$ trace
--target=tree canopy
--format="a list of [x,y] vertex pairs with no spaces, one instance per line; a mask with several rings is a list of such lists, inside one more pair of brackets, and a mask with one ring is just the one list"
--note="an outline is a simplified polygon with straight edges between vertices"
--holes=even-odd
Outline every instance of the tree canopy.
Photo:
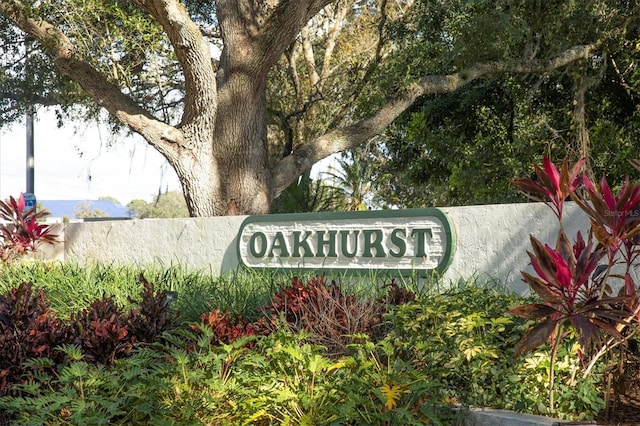
[[[617,50],[635,47],[638,10],[635,2],[591,0],[560,1],[376,0],[227,0],[184,2],[173,0],[103,0],[37,1],[1,0],[0,7],[2,86],[4,97],[0,104],[0,119],[4,122],[16,120],[29,104],[57,105],[61,117],[94,117],[105,110],[114,125],[139,134],[168,160],[180,179],[190,215],[196,216],[267,213],[273,200],[321,158],[375,141],[399,116],[427,100],[454,92],[475,82],[516,75],[528,76],[531,86],[541,81],[549,84],[578,69],[596,70]],[[633,62],[617,63],[624,74]],[[634,79],[624,80],[633,90]]]
[[[565,157],[573,161],[586,156],[589,161],[589,173],[598,180],[603,174],[614,184],[621,184],[627,176],[639,176],[628,160],[640,158],[640,120],[637,89],[625,83],[627,79],[634,81],[636,49],[609,54],[605,61],[590,69],[578,67],[554,80],[506,77],[473,83],[459,91],[422,100],[393,124],[385,134],[384,143],[367,155],[376,160],[375,191],[381,204],[409,207],[443,205],[461,205],[521,201],[526,198],[509,182],[516,178],[533,174],[532,163],[540,163],[545,155],[558,161]],[[625,63],[626,75],[622,75],[615,65]],[[587,88],[583,85],[586,79],[589,83]]]

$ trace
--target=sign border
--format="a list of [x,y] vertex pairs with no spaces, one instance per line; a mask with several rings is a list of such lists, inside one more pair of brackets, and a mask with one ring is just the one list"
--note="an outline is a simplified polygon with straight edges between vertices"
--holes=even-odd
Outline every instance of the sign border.
[[[417,271],[429,273],[436,273],[442,275],[452,263],[457,242],[453,223],[445,212],[437,208],[424,208],[420,209],[382,210],[372,210],[349,212],[317,212],[282,214],[272,214],[248,216],[242,223],[237,234],[236,251],[239,263],[243,267],[261,270],[305,271],[304,272],[320,270],[330,272],[348,272],[360,275],[373,272],[391,272],[398,273],[402,276],[407,276]],[[399,218],[428,217],[436,217],[442,223],[448,242],[443,255],[443,259],[435,269],[414,269],[400,268],[396,269],[384,268],[373,268],[353,269],[349,268],[287,267],[253,266],[244,264],[241,251],[241,236],[244,229],[247,225],[257,223],[302,221],[311,220],[320,221],[324,220],[359,219]]]

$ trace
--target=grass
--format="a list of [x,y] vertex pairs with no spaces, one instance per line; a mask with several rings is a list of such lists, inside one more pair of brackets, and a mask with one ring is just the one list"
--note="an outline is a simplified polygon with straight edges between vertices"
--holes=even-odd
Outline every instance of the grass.
[[[142,287],[139,280],[141,274],[154,285],[155,290],[168,290],[177,292],[178,298],[171,306],[180,313],[184,321],[197,322],[203,313],[216,309],[229,312],[235,316],[241,316],[250,322],[260,316],[260,307],[270,303],[272,296],[292,281],[293,273],[280,271],[256,271],[242,269],[220,276],[213,276],[201,270],[190,270],[180,265],[124,266],[120,265],[95,263],[84,265],[71,262],[49,261],[7,263],[0,270],[0,295],[24,282],[30,282],[45,291],[53,309],[64,318],[87,307],[90,303],[104,296],[111,296],[122,307],[131,305],[130,299],[137,299]],[[371,273],[364,276],[351,276],[346,274],[326,277],[341,287],[344,293],[375,298],[385,293],[385,285],[390,283],[392,278],[386,274]],[[398,284],[411,290],[420,295],[442,291],[441,281],[427,282],[414,276],[395,279]]]
[[131,268],[119,268],[114,266],[97,264],[86,267],[71,263],[49,262],[28,262],[22,263],[5,264],[0,270],[0,291],[4,293],[24,282],[30,282],[36,286],[45,290],[52,307],[61,317],[65,317],[84,308],[93,301],[99,299],[104,295],[113,296],[118,304],[124,305],[128,304],[128,296],[136,295],[139,291],[139,287],[136,274]]
[[272,277],[256,274],[249,271],[241,271],[220,277],[209,276],[199,271],[188,271],[185,267],[175,266],[164,267],[154,266],[145,267],[123,266],[96,263],[85,266],[67,262],[28,262],[9,264],[0,269],[0,295],[24,282],[31,282],[36,286],[44,289],[52,307],[62,319],[86,307],[93,301],[105,296],[111,296],[121,306],[125,307],[131,304],[130,299],[136,300],[142,288],[139,280],[140,274],[153,283],[156,290],[169,290],[177,292],[178,297],[173,306],[185,321],[198,321],[201,314],[217,308],[241,315],[253,312],[270,300],[276,285]]

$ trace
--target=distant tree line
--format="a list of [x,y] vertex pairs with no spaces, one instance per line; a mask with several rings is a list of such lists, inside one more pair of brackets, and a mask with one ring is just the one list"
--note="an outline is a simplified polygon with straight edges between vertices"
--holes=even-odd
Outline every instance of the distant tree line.
[[127,206],[134,213],[137,218],[166,218],[189,217],[186,201],[181,191],[175,190],[173,191],[167,191],[157,194],[151,202],[147,202],[143,200],[139,199],[132,200]]

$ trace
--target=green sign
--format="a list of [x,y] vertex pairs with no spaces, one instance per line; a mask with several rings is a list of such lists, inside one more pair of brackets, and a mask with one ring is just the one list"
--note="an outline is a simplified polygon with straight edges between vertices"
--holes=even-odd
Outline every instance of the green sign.
[[406,274],[422,271],[444,272],[451,262],[455,247],[455,237],[452,226],[446,214],[437,209],[411,209],[407,210],[391,210],[339,213],[280,214],[248,217],[241,226],[238,238],[239,259],[244,266],[255,268],[273,268],[286,269],[355,271],[388,270]]

